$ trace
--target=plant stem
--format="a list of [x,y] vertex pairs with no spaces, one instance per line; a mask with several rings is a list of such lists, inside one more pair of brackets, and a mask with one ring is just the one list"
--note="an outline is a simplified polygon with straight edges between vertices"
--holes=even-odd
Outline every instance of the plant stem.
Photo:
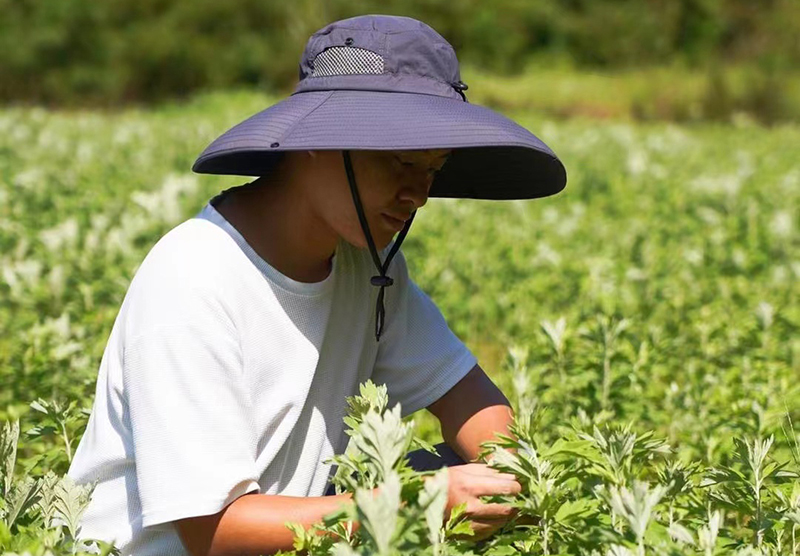
[[71,463],[72,456],[70,444],[66,428],[66,425],[62,420],[61,425],[62,433],[62,437],[65,443],[66,451],[67,455],[68,463]]
[[543,556],[549,556],[548,542],[549,532],[549,521],[547,518],[547,512],[544,512],[542,517],[543,519]]
[[604,347],[603,368],[603,381],[601,403],[601,409],[607,409],[609,401],[611,380],[611,373],[608,341],[607,340]]

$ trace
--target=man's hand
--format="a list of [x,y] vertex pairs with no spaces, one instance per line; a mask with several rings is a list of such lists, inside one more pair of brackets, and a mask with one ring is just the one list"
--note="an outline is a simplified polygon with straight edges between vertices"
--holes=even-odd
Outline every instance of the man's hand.
[[486,539],[502,527],[517,514],[517,509],[505,504],[487,503],[481,501],[480,496],[497,495],[512,495],[520,493],[521,486],[513,475],[500,472],[481,463],[472,463],[463,465],[448,467],[448,498],[445,513],[448,518],[452,508],[461,503],[466,503],[466,514],[471,522],[475,535],[468,538],[475,540],[481,540]]

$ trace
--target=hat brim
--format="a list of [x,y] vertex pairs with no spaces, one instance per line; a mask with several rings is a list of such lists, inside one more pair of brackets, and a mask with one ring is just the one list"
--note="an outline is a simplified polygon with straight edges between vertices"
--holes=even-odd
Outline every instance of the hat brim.
[[196,173],[254,176],[267,175],[279,152],[305,150],[385,150],[454,149],[446,164],[437,175],[431,188],[430,197],[486,199],[528,199],[548,196],[560,192],[566,186],[566,170],[554,152],[543,142],[523,127],[493,110],[459,100],[424,94],[354,90],[335,90],[297,93],[238,124],[212,142],[197,159],[192,168]]

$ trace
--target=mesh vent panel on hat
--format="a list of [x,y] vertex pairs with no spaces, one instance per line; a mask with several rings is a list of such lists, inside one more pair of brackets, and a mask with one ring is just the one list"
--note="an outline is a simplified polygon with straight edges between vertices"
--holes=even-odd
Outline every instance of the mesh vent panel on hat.
[[382,74],[384,70],[384,62],[383,57],[372,51],[356,47],[330,47],[325,50],[315,57],[313,61],[313,69],[311,77],[323,77],[339,75],[374,74]]

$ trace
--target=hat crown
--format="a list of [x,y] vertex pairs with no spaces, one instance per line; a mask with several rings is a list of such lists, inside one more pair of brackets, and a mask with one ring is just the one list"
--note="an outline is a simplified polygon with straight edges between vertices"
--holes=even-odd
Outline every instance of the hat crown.
[[461,81],[458,61],[454,49],[443,37],[427,24],[409,17],[380,15],[365,15],[334,22],[314,33],[307,42],[300,64],[299,82],[294,94],[309,91],[350,89],[428,94],[463,100],[463,95],[459,90]]

